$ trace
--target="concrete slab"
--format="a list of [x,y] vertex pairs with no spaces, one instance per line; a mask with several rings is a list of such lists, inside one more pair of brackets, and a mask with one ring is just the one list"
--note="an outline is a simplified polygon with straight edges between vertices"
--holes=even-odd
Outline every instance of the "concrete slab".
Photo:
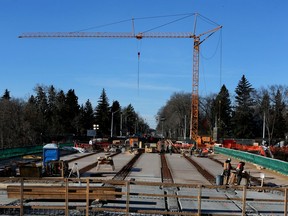
[[218,163],[214,161],[207,157],[200,157],[190,156],[192,160],[196,161],[200,166],[204,168],[209,172],[216,177],[217,175],[221,175],[223,171],[223,167]]
[[182,155],[178,154],[174,154],[170,155],[171,154],[166,154],[166,159],[173,177],[175,183],[179,183],[198,184],[208,184],[210,185],[209,181],[202,176],[193,165],[186,160]]
[[[117,155],[113,157],[113,160],[115,169],[113,170],[111,165],[101,165],[97,171],[95,167],[80,176],[85,177],[89,177],[89,176],[105,178],[112,179],[113,177],[122,167],[128,163],[128,161],[134,156],[126,152]],[[88,165],[94,162],[97,162],[99,157],[109,157],[108,153],[103,152],[82,158],[78,160],[72,161],[69,165],[69,169],[72,169],[74,164],[77,163],[77,164],[79,170]],[[71,156],[68,156],[64,159],[70,159],[75,157],[75,155]],[[80,153],[79,157],[80,156],[87,153]]]
[[[145,181],[152,182],[161,182],[161,163],[159,154],[151,153],[142,154],[133,167],[131,171],[125,180]],[[130,201],[129,205],[131,209],[159,210],[165,210],[165,199],[160,197],[150,197],[138,195],[143,193],[154,194],[164,194],[164,190],[158,187],[152,186],[140,186],[131,184],[130,191],[131,195],[130,197]],[[115,207],[126,208],[126,196],[122,196],[120,200],[110,202],[103,207],[110,207],[114,208]],[[122,188],[122,192],[126,192],[126,188]],[[123,162],[125,160],[122,158]],[[126,155],[122,155],[125,157]]]
[[160,155],[155,153],[143,153],[134,165],[132,170],[128,177],[126,178],[127,180],[131,179],[135,179],[137,181],[146,181],[157,182],[161,182],[161,164]]
[[[130,201],[129,203],[130,209],[134,209],[136,210],[140,209],[149,210],[159,210],[163,211],[166,209],[165,206],[165,201],[163,197],[152,197],[142,196],[141,194],[145,193],[146,194],[164,194],[164,191],[158,187],[152,186],[148,186],[142,187],[144,186],[131,185],[130,190]],[[122,198],[114,201],[109,201],[109,203],[103,205],[103,207],[112,208],[126,208],[126,196],[122,196]],[[122,192],[126,192],[126,188],[123,188]]]
[[[219,201],[203,199],[201,201],[201,213],[204,214],[216,214],[220,212],[221,212],[221,214],[233,215],[236,213],[238,214],[242,212],[241,211],[237,205],[232,201],[226,200],[217,200]],[[186,211],[190,212],[197,213],[198,209],[198,200],[196,199],[190,199],[180,198],[179,200],[180,206],[182,211]],[[213,189],[202,189],[202,196],[209,197],[219,197],[226,198],[225,194],[220,192],[220,193]],[[198,196],[199,189],[195,188],[187,188],[183,189],[183,187],[178,193],[179,195]]]

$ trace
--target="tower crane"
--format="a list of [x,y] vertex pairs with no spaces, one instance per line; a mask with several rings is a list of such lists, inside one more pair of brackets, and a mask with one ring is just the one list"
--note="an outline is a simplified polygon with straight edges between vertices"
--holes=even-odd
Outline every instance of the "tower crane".
[[[200,44],[210,37],[214,33],[222,28],[222,26],[217,26],[217,27],[197,35],[195,33],[196,22],[195,20],[194,32],[140,32],[136,34],[132,31],[133,32],[34,32],[22,33],[18,38],[134,38],[140,40],[145,38],[156,39],[166,38],[185,39],[194,39],[193,54],[193,67],[192,74],[193,72],[192,81],[192,92],[191,107],[190,130],[190,139],[197,141],[198,135],[198,121],[199,111],[198,113],[199,105],[199,97],[198,93],[199,85],[199,56]],[[201,40],[204,35],[206,37]]]

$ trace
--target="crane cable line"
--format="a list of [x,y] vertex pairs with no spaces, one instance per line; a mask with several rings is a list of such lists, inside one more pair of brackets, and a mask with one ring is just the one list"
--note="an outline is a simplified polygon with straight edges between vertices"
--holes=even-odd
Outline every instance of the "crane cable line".
[[139,97],[140,82],[140,64],[141,50],[142,40],[140,40],[139,42],[138,40],[137,48],[138,52],[137,50],[138,61],[137,76],[137,81],[138,95]]
[[[222,33],[222,29],[221,27],[220,32],[219,38],[217,44],[217,45],[214,52],[211,56],[207,57],[203,55],[203,51],[201,51],[199,52],[202,59],[206,60],[210,60],[215,57],[216,53],[219,51],[219,83],[219,91],[220,93],[222,82],[222,61],[223,55],[222,57],[223,42]],[[207,96],[206,88],[206,84],[204,65],[205,64],[202,64],[202,68],[204,80],[205,90]]]
[[197,14],[198,17],[202,19],[202,20],[207,22],[208,23],[218,26],[221,26],[219,24],[204,16],[200,14]]
[[203,55],[203,52],[200,52],[201,58],[202,56],[205,60],[209,60],[213,58],[214,58],[219,48],[221,52],[222,46],[221,48],[222,44],[222,29],[220,29],[220,33],[218,41],[214,52],[208,57]]
[[179,21],[185,19],[189,17],[191,17],[191,15],[185,17],[183,17],[169,22],[158,26],[147,30],[142,32],[142,33],[146,33],[159,28],[163,27],[168,25]]
[[221,37],[219,38],[221,38],[220,43],[220,57],[219,61],[220,61],[219,69],[220,77],[219,84],[220,90],[222,86],[222,71],[223,55],[223,43],[222,32],[222,28],[220,32]]
[[[146,17],[142,17],[127,19],[122,20],[110,23],[94,26],[87,28],[76,31],[72,31],[75,32],[80,32],[89,30],[98,28],[102,28],[105,27],[122,23],[127,22],[131,22],[133,20],[153,19],[168,17],[182,16],[186,16],[186,17],[178,19],[178,21],[179,21],[188,17],[195,15],[195,13],[188,13],[184,14],[178,14],[170,15],[156,16]],[[177,20],[173,21],[169,22],[171,23],[176,22]],[[162,24],[165,25],[169,25],[167,24]],[[156,28],[158,28],[157,26]]]

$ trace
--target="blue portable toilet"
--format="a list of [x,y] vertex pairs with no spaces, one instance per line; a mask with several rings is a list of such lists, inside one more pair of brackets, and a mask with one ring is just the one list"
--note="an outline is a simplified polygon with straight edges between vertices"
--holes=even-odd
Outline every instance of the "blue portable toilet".
[[60,151],[57,144],[53,143],[49,143],[51,144],[46,144],[43,148],[43,164],[45,165],[47,162],[52,161],[58,161],[60,158]]

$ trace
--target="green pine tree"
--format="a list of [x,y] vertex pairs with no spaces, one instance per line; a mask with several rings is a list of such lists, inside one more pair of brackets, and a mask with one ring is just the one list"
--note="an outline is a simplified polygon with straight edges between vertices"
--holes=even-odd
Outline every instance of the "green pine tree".
[[224,138],[231,137],[232,135],[232,127],[231,123],[232,113],[231,102],[229,92],[225,85],[223,85],[219,93],[213,103],[213,115],[215,118],[217,122],[218,130],[218,138]]
[[255,138],[254,135],[255,128],[253,127],[255,126],[253,118],[253,114],[254,110],[253,107],[254,103],[253,99],[251,95],[254,90],[249,82],[246,78],[245,75],[243,75],[237,86],[235,90],[236,95],[235,100],[236,104],[235,111],[233,118],[234,130],[234,134],[236,138]]
[[95,109],[96,113],[95,119],[97,123],[99,126],[99,132],[102,136],[106,137],[111,135],[109,133],[110,131],[110,112],[109,103],[104,87],[98,101],[98,104]]

